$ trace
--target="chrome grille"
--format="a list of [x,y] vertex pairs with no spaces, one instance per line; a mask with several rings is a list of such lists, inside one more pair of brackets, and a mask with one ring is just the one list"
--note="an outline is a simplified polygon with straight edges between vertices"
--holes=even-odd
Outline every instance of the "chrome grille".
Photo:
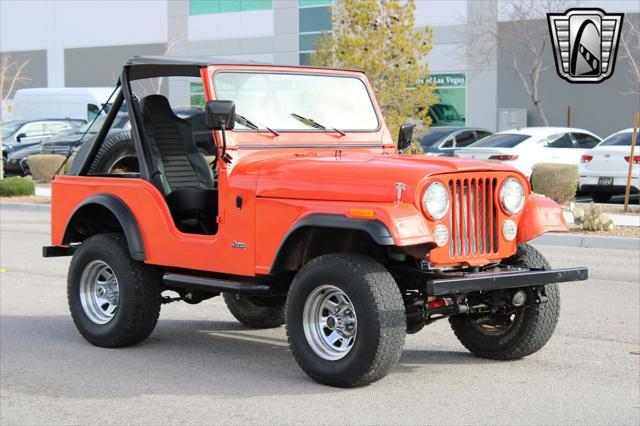
[[498,252],[498,239],[497,218],[493,200],[493,196],[497,183],[497,178],[466,178],[449,180],[448,185],[451,196],[451,207],[449,211],[450,234],[449,245],[449,254],[450,258],[483,256]]

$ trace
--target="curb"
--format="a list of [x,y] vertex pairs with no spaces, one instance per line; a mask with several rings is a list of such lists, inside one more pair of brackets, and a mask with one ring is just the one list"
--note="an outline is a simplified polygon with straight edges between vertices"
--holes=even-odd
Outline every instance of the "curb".
[[2,201],[0,204],[0,210],[21,210],[46,212],[50,211],[51,204],[40,204],[36,203],[20,202],[6,201]]
[[547,233],[530,241],[534,244],[586,248],[601,248],[610,249],[633,250],[640,251],[640,239],[636,238],[622,237],[591,236],[587,235],[563,234],[553,233]]

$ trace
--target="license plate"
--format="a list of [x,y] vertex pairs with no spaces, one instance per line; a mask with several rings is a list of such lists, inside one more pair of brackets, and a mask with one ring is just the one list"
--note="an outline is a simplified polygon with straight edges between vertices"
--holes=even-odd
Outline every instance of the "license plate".
[[614,178],[612,177],[600,177],[598,180],[598,184],[601,185],[613,185]]

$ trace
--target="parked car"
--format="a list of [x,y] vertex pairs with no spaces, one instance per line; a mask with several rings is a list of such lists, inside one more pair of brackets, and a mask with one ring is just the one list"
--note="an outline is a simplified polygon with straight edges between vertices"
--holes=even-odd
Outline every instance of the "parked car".
[[41,153],[41,144],[32,144],[27,146],[20,146],[7,154],[5,164],[5,174],[23,176],[30,175],[30,173],[27,162],[27,158],[32,155]]
[[584,153],[581,158],[580,171],[580,190],[590,194],[595,202],[608,202],[613,195],[625,193],[627,181],[629,162],[633,164],[632,168],[631,193],[640,193],[640,146],[636,146],[633,158],[631,158],[631,145],[633,129],[626,129],[609,136],[594,148]]
[[[106,116],[102,116],[97,118],[94,123],[88,123],[84,126],[80,128],[76,128],[59,134],[49,139],[42,142],[41,147],[42,154],[53,154],[68,155],[82,143],[94,136],[99,130],[105,120]],[[111,129],[126,129],[130,128],[129,119],[127,113],[118,113],[114,119]]]
[[[204,57],[135,57],[125,64],[114,108],[124,101],[131,105],[130,80],[169,76],[202,78],[206,100],[204,122],[219,154],[213,164],[220,178],[215,188],[210,166],[196,146],[192,124],[173,113],[168,99],[161,95],[147,95],[129,112],[133,125],[128,139],[113,139],[101,133],[80,148],[69,175],[59,176],[52,182],[51,245],[43,248],[43,256],[72,256],[67,284],[70,313],[80,334],[93,345],[112,348],[135,345],[153,333],[163,303],[183,301],[192,305],[221,294],[234,318],[252,328],[286,327],[291,351],[302,370],[319,383],[344,387],[362,386],[385,377],[400,358],[407,333],[416,333],[435,320],[447,318],[460,342],[477,356],[498,360],[518,359],[538,351],[551,337],[559,318],[558,282],[586,280],[586,267],[551,269],[542,254],[526,242],[546,232],[568,230],[559,205],[547,198],[530,194],[525,176],[512,167],[479,161],[395,154],[394,145],[365,73],[357,71],[239,63]],[[133,146],[139,170],[123,173],[110,168],[125,147]],[[412,126],[401,126],[397,147],[402,151],[412,144]],[[102,127],[108,129],[116,115],[112,112]]]
[[462,148],[474,143],[483,138],[492,134],[490,131],[481,128],[461,127],[433,127],[425,134],[419,138],[420,144],[425,154],[437,156],[453,156],[455,148]]
[[79,88],[31,88],[17,90],[14,99],[13,119],[17,120],[54,118],[83,120],[90,123],[99,113],[104,105],[104,113],[108,112],[110,105],[106,104],[113,90],[112,88],[96,87],[81,87]]
[[534,164],[541,163],[562,163],[579,165],[582,156],[586,150],[594,147],[602,141],[598,136],[586,130],[571,128],[549,127],[530,127],[499,132],[485,138],[473,144],[462,150],[455,150],[455,157],[496,161],[518,168],[525,176],[530,178]]
[[5,173],[10,174],[14,173],[23,174],[22,170],[16,161],[9,165],[8,158],[14,151],[22,151],[27,152],[33,145],[38,147],[42,141],[52,137],[62,132],[79,128],[86,121],[78,120],[47,119],[45,120],[16,120],[7,122],[2,124],[3,163],[5,166]]

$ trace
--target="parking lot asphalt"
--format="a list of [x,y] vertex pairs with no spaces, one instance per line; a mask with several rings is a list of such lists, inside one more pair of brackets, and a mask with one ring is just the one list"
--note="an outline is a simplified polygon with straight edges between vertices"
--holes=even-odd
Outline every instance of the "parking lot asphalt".
[[104,349],[91,346],[78,335],[68,313],[65,287],[68,258],[41,259],[41,246],[49,242],[48,212],[0,208],[0,329],[0,424],[177,424],[269,424],[635,424],[640,423],[640,253],[635,251],[538,246],[555,267],[583,265],[590,267],[590,281],[561,285],[562,307],[560,322],[552,340],[539,352],[520,361],[498,362],[474,358],[458,343],[445,320],[407,337],[406,347],[398,366],[383,380],[363,388],[344,390],[317,385],[304,375],[289,353],[284,329],[252,330],[239,325],[228,313],[220,297],[194,306],[178,303],[163,306],[160,320],[152,336],[140,345],[124,349]]

